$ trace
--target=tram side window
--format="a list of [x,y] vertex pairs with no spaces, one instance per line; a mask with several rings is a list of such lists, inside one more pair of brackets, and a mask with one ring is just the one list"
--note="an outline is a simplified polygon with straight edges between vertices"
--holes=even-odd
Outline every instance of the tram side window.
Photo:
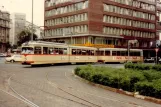
[[59,48],[54,48],[54,54],[59,54]]
[[86,53],[86,55],[90,55],[90,50],[87,50]]
[[54,54],[56,54],[59,55],[57,54],[62,55],[66,55],[67,53],[67,48],[54,48],[53,53]]
[[82,55],[86,55],[87,54],[87,50],[82,50]]
[[48,54],[48,47],[43,47],[43,54]]
[[127,56],[126,53],[126,51],[121,51],[121,56]]
[[140,56],[140,52],[134,52],[134,56]]
[[59,48],[58,54],[59,53],[61,55],[63,55],[63,50],[64,52],[63,48]]
[[86,55],[91,56],[95,55],[94,54],[94,50],[87,50]]
[[121,56],[121,52],[119,51],[117,51],[117,56]]
[[54,54],[54,49],[53,48],[49,48],[49,54]]
[[104,56],[104,51],[96,51],[96,55],[103,56]]
[[105,56],[110,56],[110,51],[105,51]]
[[25,54],[33,54],[34,52],[33,53],[33,48],[31,47],[23,47],[22,50],[22,52],[20,53]]
[[34,54],[41,54],[41,47],[35,47],[34,50]]
[[76,49],[72,49],[72,55],[76,55]]
[[93,56],[94,56],[94,50],[90,50],[90,55]]
[[66,55],[67,55],[67,48],[63,48],[63,54]]
[[135,52],[130,52],[130,56],[135,56],[134,53]]
[[137,56],[141,56],[141,53],[139,52],[137,52]]
[[117,56],[117,51],[112,51],[112,56]]
[[82,53],[81,49],[77,49],[76,53],[77,55],[81,55]]

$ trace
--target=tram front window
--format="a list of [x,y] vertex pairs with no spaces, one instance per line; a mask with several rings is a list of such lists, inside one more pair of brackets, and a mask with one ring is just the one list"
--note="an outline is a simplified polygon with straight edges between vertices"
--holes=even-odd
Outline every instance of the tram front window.
[[23,47],[22,50],[21,54],[34,54],[33,48],[31,47]]

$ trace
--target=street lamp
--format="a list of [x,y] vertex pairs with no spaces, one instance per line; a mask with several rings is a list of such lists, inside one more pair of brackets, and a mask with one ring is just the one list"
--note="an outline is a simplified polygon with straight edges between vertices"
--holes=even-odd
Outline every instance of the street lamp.
[[157,60],[158,60],[158,56],[157,56],[159,48],[158,49],[159,46],[157,40],[157,27],[156,29],[157,25],[157,6],[158,0],[155,0],[155,32],[156,30],[155,35],[155,42],[156,40],[155,48],[156,56],[156,61],[155,61],[157,65],[158,61]]
[[74,42],[73,41],[72,34],[73,36],[73,32],[72,31],[70,37],[71,35],[71,46]]
[[31,41],[33,41],[33,0],[32,1],[32,32],[31,37]]

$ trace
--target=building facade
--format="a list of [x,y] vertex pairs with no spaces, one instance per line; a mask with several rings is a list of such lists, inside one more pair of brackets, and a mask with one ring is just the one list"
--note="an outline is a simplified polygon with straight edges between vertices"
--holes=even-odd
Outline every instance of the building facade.
[[22,13],[12,13],[11,16],[11,22],[10,27],[11,25],[10,36],[10,42],[12,46],[15,45],[17,45],[18,38],[18,34],[23,30],[25,29],[26,21],[26,14]]
[[[38,35],[37,36],[37,39],[42,39],[44,36],[44,28],[43,27],[45,26],[39,26],[35,24],[33,24],[34,34]],[[32,31],[32,23],[28,21],[26,21],[26,26],[29,30],[30,28],[31,33]]]
[[151,42],[155,41],[159,39],[159,35],[157,32],[158,27],[157,22],[159,18],[156,13],[160,11],[160,6],[155,4],[157,4],[158,0],[46,0],[45,3],[44,25],[46,26],[44,39],[52,41],[58,41],[76,45],[79,44],[101,44],[107,47],[122,48],[127,48],[128,42],[130,40],[138,40],[137,43],[131,45],[131,48],[143,49],[145,54],[144,56],[147,57],[151,56],[155,56],[155,49],[151,47]]
[[10,21],[10,14],[8,12],[4,11],[1,11],[0,9],[0,54],[2,52],[6,52],[7,48],[7,46],[9,43],[9,37],[10,25],[9,27]]

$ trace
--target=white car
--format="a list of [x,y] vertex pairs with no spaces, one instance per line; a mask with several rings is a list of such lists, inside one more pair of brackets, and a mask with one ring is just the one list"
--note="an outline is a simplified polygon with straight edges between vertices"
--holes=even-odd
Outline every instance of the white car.
[[5,57],[8,56],[4,53],[0,53],[0,57]]
[[20,62],[21,60],[21,55],[12,55],[11,57],[7,57],[5,58],[7,62],[13,62],[11,63],[16,62]]

